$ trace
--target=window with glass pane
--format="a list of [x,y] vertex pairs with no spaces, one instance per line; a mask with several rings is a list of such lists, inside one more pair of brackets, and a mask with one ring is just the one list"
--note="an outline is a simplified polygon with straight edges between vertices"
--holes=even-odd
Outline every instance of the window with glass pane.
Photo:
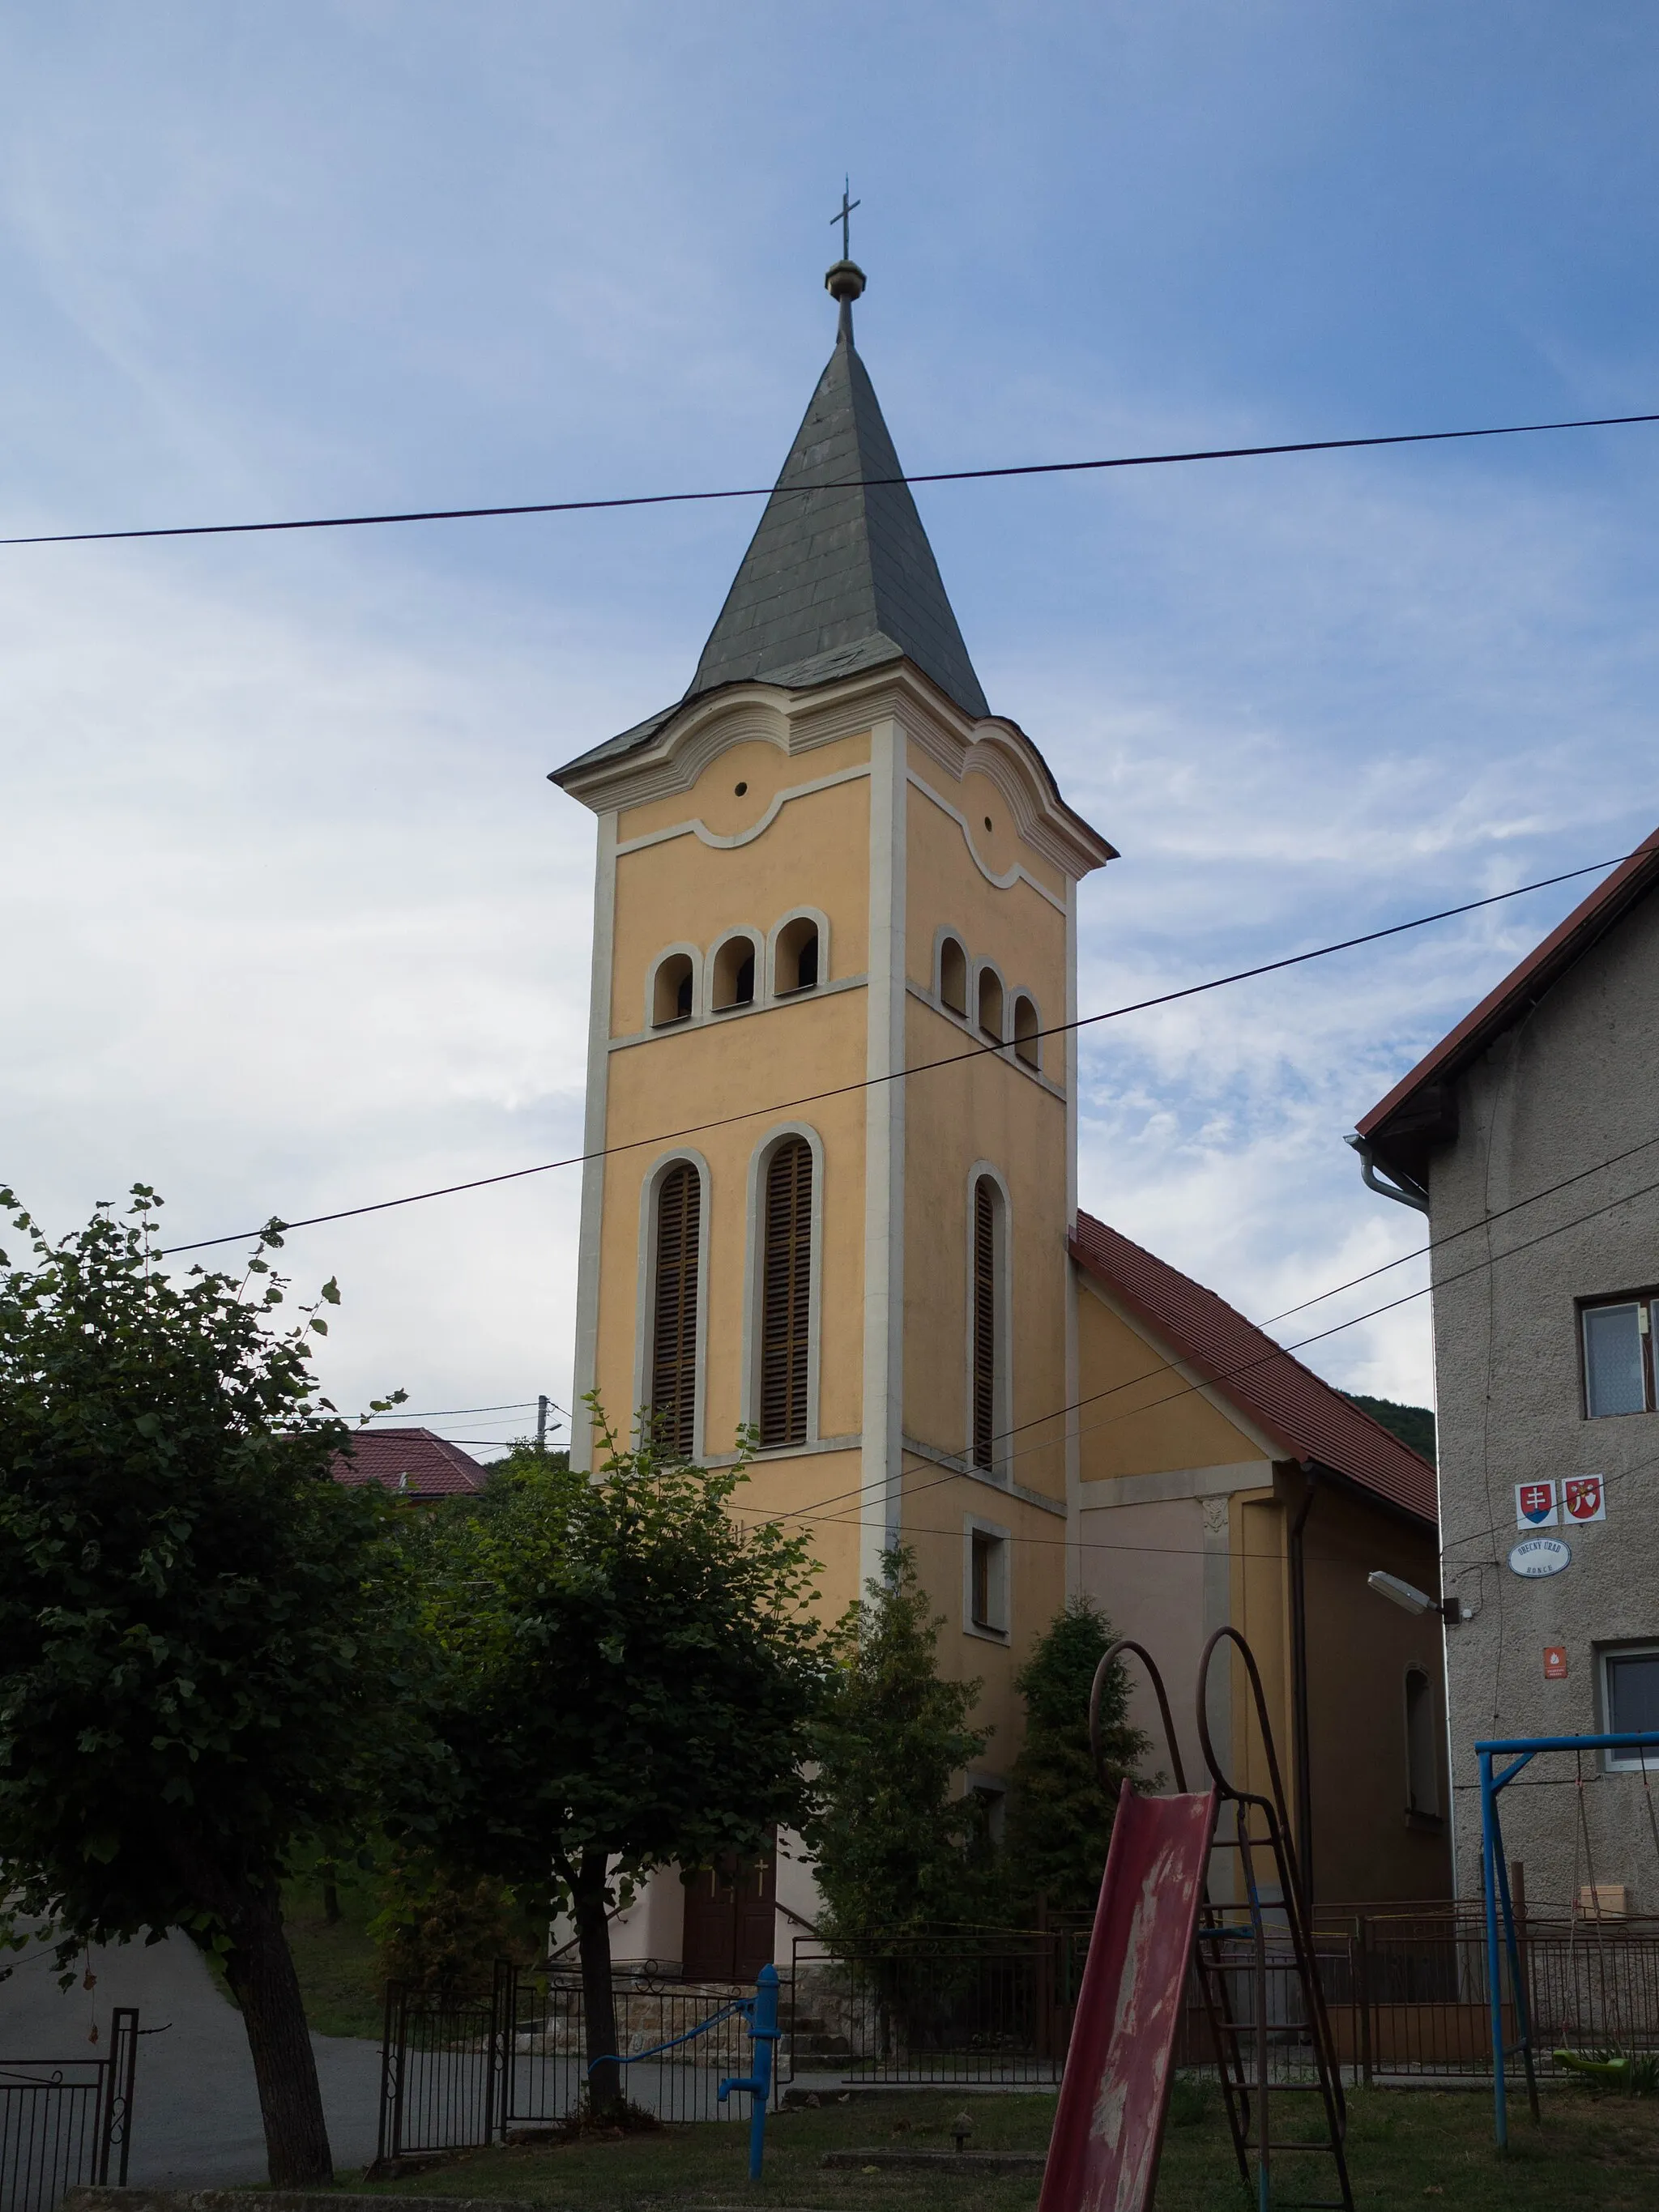
[[[1659,1731],[1659,1646],[1644,1650],[1607,1653],[1603,1656],[1606,1725],[1612,1733],[1640,1733]],[[1606,1762],[1608,1766],[1636,1771],[1644,1764],[1642,1748],[1609,1751]],[[1647,1770],[1659,1773],[1659,1748],[1644,1753]]]
[[1591,1418],[1643,1412],[1648,1405],[1641,1322],[1644,1316],[1641,1303],[1635,1302],[1586,1308],[1583,1313],[1586,1407]]

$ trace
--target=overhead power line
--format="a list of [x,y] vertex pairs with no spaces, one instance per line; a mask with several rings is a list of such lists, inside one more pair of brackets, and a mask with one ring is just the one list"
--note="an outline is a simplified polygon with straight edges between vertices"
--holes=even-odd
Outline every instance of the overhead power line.
[[[545,1174],[641,1149],[677,1142],[719,1128],[761,1119],[1003,1052],[1003,1044],[987,1042],[907,1067],[562,1158],[290,1221],[276,1217],[264,1225],[283,1234]],[[1363,933],[1040,1030],[1029,1042],[1066,1034],[1143,1011],[1147,1011],[1397,936],[1621,865],[1627,854]],[[258,1237],[264,1231],[254,1228],[161,1248],[156,1256],[165,1257]]]
[[[1659,1189],[1659,1179],[1600,1204],[1505,1249],[1440,1278],[1438,1284],[1429,1284],[1284,1346],[1273,1343],[1244,1360],[1192,1382],[1182,1380],[1157,1397],[1092,1421],[1078,1430],[1079,1437],[1093,1434],[1121,1420],[1135,1419],[1184,1396],[1192,1395],[1292,1357],[1297,1352],[1431,1293],[1486,1272],[1542,1243]],[[1129,1377],[1103,1389],[1035,1414],[994,1434],[993,1443],[1001,1442],[1158,1379],[1155,1370]],[[1534,1194],[1531,1197],[1436,1241],[1422,1251],[1432,1249],[1480,1228],[1522,1206],[1537,1203],[1589,1174],[1613,1166],[1659,1140],[1656,1137],[1609,1158],[1579,1175]],[[769,1517],[799,1520],[821,1515],[826,1507],[852,1504],[884,1487],[880,1478]],[[1064,1437],[1023,1444],[1002,1457],[1004,1464],[1036,1452],[1052,1452],[1063,1447]],[[906,1493],[912,1497],[963,1477],[963,1468],[948,1469]],[[905,1455],[925,1466],[934,1463],[906,1449]],[[1421,1251],[1406,1257],[1423,1256]]]
[[[1659,412],[1583,418],[1442,430],[1186,450],[875,477],[856,477],[788,489],[804,497],[851,489],[1056,475],[1536,434],[1659,422]],[[0,546],[20,546],[274,533],[615,510],[637,507],[768,498],[776,487],[770,485],[420,510],[390,511],[265,520],[182,525],[17,535],[0,538]]]

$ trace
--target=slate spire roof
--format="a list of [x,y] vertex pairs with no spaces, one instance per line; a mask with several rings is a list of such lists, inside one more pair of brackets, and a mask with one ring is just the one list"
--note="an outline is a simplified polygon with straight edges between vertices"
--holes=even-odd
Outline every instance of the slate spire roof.
[[727,682],[763,678],[798,688],[906,656],[966,712],[978,719],[989,712],[908,487],[900,481],[902,468],[869,376],[853,341],[850,301],[843,300],[837,340],[685,696],[690,699]]
[[906,657],[964,711],[977,720],[990,714],[908,488],[867,372],[854,344],[851,306],[865,285],[862,272],[844,260],[825,279],[840,304],[837,341],[683,700],[551,772],[557,783],[643,748],[684,704],[728,683],[760,679],[801,690]]

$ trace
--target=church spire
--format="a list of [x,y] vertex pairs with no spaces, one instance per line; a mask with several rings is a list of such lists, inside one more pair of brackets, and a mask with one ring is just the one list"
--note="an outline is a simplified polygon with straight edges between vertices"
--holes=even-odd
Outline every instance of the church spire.
[[825,284],[840,309],[836,343],[685,695],[688,700],[729,682],[760,678],[799,690],[899,658],[908,658],[969,714],[980,719],[989,712],[866,371],[853,342],[852,304],[866,289],[866,276],[848,255],[848,219],[854,205],[843,192],[843,257],[827,271]]

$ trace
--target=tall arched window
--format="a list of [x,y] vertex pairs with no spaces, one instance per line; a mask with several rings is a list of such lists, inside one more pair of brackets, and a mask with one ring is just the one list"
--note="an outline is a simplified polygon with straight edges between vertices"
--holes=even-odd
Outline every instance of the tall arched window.
[[812,1188],[813,1161],[811,1147],[803,1137],[786,1139],[772,1155],[766,1170],[762,1291],[759,1429],[762,1448],[804,1443],[807,1437],[810,1361]]
[[990,1176],[981,1176],[974,1183],[971,1227],[972,1245],[970,1340],[971,1459],[974,1466],[990,1472],[995,1468],[1000,1389],[1000,1317],[999,1311],[1003,1239],[1000,1193]]
[[670,1450],[689,1456],[695,1448],[698,1291],[701,1231],[701,1179],[695,1165],[682,1161],[668,1170],[659,1188],[655,1243],[650,1405],[659,1441]]

